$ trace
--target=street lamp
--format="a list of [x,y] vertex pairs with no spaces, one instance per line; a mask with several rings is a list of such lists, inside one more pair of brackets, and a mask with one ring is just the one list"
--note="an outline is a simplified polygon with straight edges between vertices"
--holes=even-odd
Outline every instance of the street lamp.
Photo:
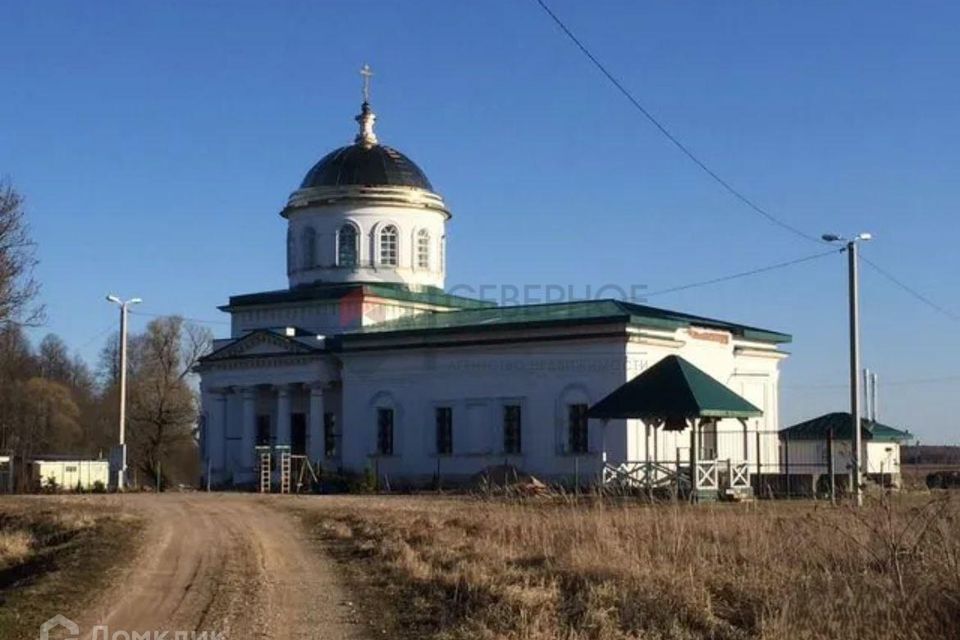
[[127,319],[128,307],[142,302],[141,298],[132,298],[124,302],[117,295],[109,295],[105,298],[110,302],[117,304],[120,308],[120,331],[119,396],[119,442],[121,458],[117,481],[117,491],[124,491],[124,481],[127,464],[125,437],[126,376],[127,364]]
[[861,233],[850,239],[834,234],[825,234],[821,237],[825,242],[836,243],[841,242],[845,243],[848,256],[849,288],[850,359],[850,395],[852,438],[853,488],[855,502],[858,507],[863,505],[862,486],[862,444],[860,394],[859,382],[860,358],[859,296],[858,243],[871,240],[873,236],[869,233]]

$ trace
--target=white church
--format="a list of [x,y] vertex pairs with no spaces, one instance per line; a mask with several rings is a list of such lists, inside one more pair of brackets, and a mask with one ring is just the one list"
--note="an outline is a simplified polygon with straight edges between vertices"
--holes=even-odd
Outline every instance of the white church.
[[380,143],[374,130],[375,114],[366,98],[356,119],[360,129],[353,144],[333,150],[312,167],[279,214],[287,221],[287,289],[232,296],[221,309],[231,315],[231,330],[198,365],[202,396],[201,445],[203,472],[213,487],[251,487],[257,483],[258,447],[286,446],[327,471],[375,473],[395,486],[464,479],[492,466],[506,464],[548,481],[602,478],[604,468],[641,460],[669,460],[690,455],[688,433],[662,429],[638,419],[596,421],[586,415],[591,406],[666,356],[678,354],[760,409],[750,420],[720,420],[722,433],[744,431],[727,442],[703,432],[700,455],[750,462],[760,453],[767,462],[778,459],[776,438],[763,445],[746,436],[746,429],[778,430],[778,376],[787,334],[610,299],[516,306],[501,306],[444,292],[446,228],[453,215],[422,170],[406,155]]

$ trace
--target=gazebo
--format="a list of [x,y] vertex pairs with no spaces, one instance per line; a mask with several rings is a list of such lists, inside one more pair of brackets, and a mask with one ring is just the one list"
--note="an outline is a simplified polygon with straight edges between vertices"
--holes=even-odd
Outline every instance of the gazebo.
[[[621,386],[588,409],[588,417],[607,421],[615,419],[641,419],[648,427],[676,431],[690,429],[690,454],[691,499],[696,501],[710,492],[716,495],[719,489],[716,460],[706,461],[700,460],[698,448],[699,436],[704,427],[728,418],[736,419],[745,424],[746,419],[763,415],[761,410],[717,380],[680,356],[669,355]],[[731,486],[741,488],[749,487],[749,468],[745,461],[735,469],[731,468]],[[645,483],[650,484],[649,428],[647,434]],[[680,472],[678,459],[677,477],[679,482]]]

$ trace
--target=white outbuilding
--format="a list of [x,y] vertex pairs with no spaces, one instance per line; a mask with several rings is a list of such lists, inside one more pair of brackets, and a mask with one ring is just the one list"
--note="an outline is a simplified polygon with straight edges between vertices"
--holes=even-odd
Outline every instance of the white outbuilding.
[[108,461],[103,459],[82,459],[51,457],[53,458],[33,459],[30,463],[32,481],[35,487],[43,489],[54,489],[62,491],[91,491],[96,489],[105,490],[109,486],[110,466]]
[[[834,474],[849,475],[853,469],[851,413],[847,412],[832,412],[793,425],[780,432],[782,467],[792,474],[821,476],[829,473],[832,456]],[[901,472],[900,445],[914,437],[907,431],[864,418],[861,420],[862,468],[867,477],[885,484],[899,484]]]

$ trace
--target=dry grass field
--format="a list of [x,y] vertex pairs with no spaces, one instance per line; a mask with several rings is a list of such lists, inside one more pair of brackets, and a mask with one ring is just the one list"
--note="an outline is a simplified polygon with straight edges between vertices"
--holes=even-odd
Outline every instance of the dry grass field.
[[960,464],[940,463],[930,463],[926,464],[902,464],[901,471],[904,487],[911,490],[927,490],[927,485],[926,481],[928,475],[932,473],[944,471],[951,472],[960,472]]
[[115,496],[81,496],[61,497],[39,496],[5,497],[0,500],[0,639],[35,638],[40,624],[55,612],[74,616],[108,583],[108,571],[121,566],[132,557],[140,522],[122,508]]
[[955,495],[928,495],[874,499],[860,512],[810,502],[658,506],[593,501],[539,500],[523,502],[407,497],[309,497],[286,502],[341,562],[356,591],[383,619],[385,637],[468,639],[766,638],[771,639],[839,638],[904,639],[957,638],[960,634],[960,501]]

